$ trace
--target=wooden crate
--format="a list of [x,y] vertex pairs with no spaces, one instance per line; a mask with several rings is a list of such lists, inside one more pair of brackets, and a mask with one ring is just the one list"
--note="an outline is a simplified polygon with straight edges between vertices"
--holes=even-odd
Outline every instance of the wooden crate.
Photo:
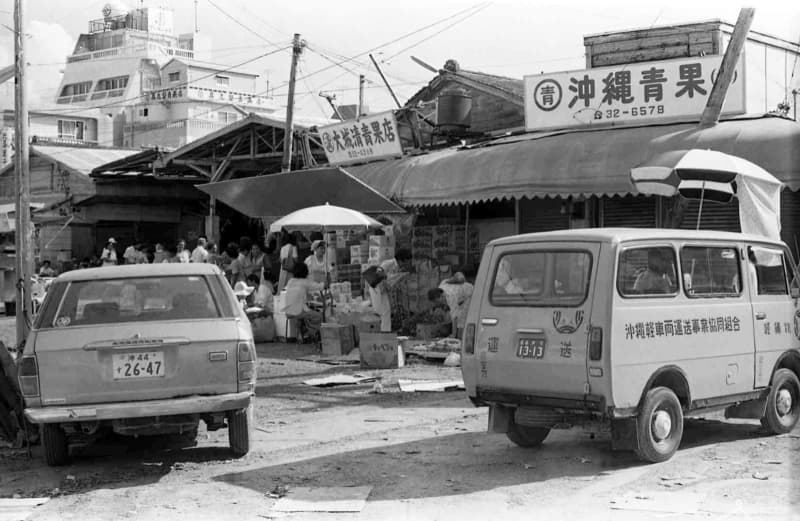
[[346,355],[355,347],[354,330],[353,326],[348,324],[328,323],[321,324],[321,334],[322,352],[324,355],[335,356]]

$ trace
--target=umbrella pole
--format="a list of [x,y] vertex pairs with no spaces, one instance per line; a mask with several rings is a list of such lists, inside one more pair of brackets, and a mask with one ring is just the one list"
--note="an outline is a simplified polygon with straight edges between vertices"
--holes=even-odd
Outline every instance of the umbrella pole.
[[704,195],[705,181],[703,181],[701,185],[701,196],[699,206],[697,221],[696,226],[696,230],[700,230],[700,225],[703,203]]

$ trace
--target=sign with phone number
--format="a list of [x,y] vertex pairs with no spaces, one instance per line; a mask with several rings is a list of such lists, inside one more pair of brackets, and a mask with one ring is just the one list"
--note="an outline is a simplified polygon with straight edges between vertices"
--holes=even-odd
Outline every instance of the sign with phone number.
[[[721,64],[722,56],[707,56],[630,64],[576,71],[524,76],[526,130],[533,130],[589,126],[598,123],[635,123],[643,120],[698,116],[702,114]],[[745,105],[743,68],[741,59],[737,64],[732,83],[727,92],[722,112],[726,114],[740,114],[745,112]]]

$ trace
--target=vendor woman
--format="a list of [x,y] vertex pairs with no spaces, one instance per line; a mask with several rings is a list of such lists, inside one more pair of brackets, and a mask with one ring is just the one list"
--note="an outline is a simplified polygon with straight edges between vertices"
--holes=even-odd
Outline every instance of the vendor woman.
[[314,240],[311,246],[312,254],[305,259],[305,263],[308,267],[309,273],[309,279],[314,282],[320,283],[324,283],[331,269],[330,263],[327,262],[326,255],[326,243],[322,240]]

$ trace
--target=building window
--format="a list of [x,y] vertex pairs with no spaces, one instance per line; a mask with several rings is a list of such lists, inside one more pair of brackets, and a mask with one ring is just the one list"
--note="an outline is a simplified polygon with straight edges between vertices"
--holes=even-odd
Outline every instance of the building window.
[[229,124],[238,121],[238,114],[234,112],[218,111],[218,121],[225,124]]
[[180,81],[180,71],[176,72],[171,72],[168,74],[168,78],[169,82],[175,82]]
[[147,117],[149,114],[149,109],[147,108],[140,108],[138,111],[138,115],[142,117]]
[[146,88],[149,90],[153,90],[159,88],[161,85],[161,78],[157,77],[150,77],[146,79]]
[[226,76],[217,75],[215,76],[216,84],[217,86],[228,87],[230,84],[230,78]]
[[58,137],[79,140],[84,140],[84,122],[73,120],[58,120]]
[[99,80],[95,91],[101,91],[123,89],[127,87],[128,81],[128,76],[120,76],[118,77],[110,78],[106,78]]
[[86,82],[83,82],[65,85],[61,93],[61,97],[83,94],[88,94],[91,89],[92,84],[91,80]]

